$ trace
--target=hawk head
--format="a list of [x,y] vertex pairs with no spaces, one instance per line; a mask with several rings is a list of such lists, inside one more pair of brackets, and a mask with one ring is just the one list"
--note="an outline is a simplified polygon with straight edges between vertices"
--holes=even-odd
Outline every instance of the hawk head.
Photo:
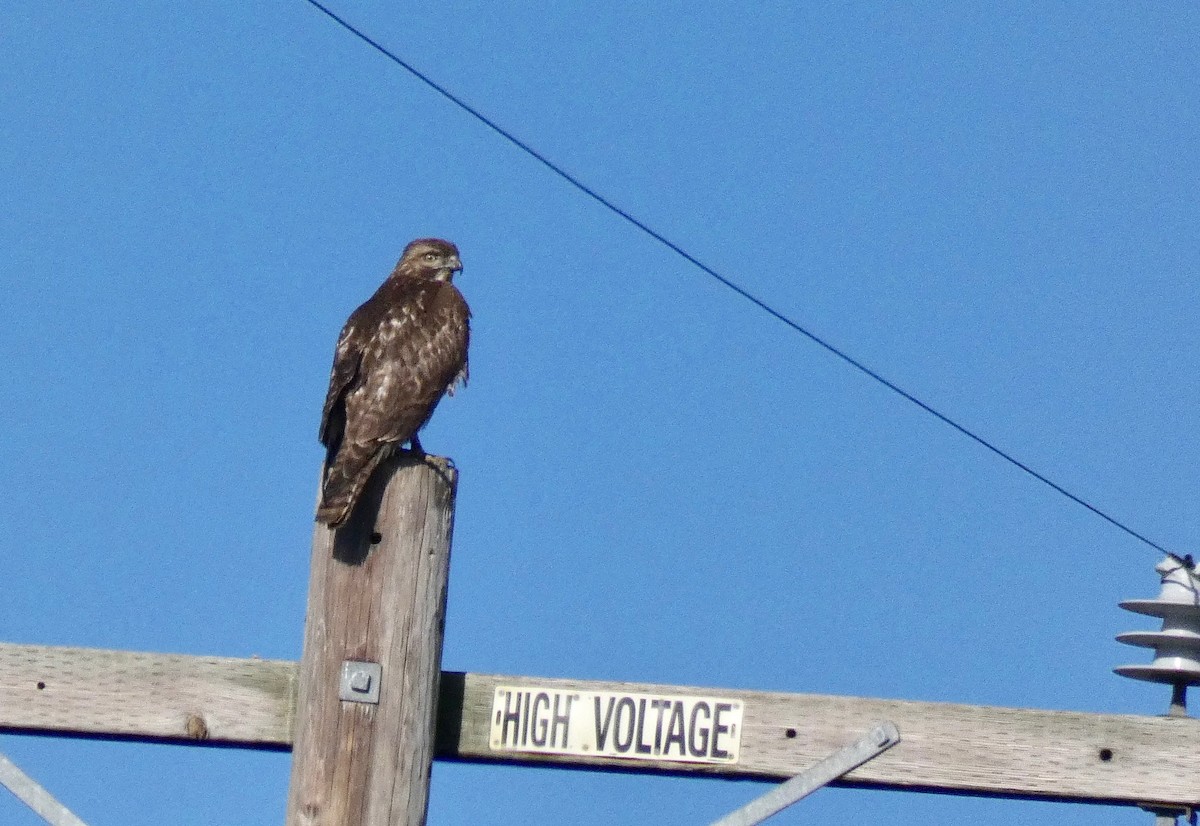
[[415,240],[408,244],[404,251],[395,269],[409,275],[447,282],[451,281],[453,274],[463,269],[457,248],[453,243],[440,239],[426,238]]

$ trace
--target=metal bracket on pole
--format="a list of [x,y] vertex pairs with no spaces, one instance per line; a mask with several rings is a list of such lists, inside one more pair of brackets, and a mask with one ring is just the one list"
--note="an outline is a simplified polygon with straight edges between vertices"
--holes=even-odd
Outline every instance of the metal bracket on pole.
[[868,733],[847,747],[825,758],[810,768],[741,808],[714,822],[711,826],[754,826],[864,763],[872,759],[900,741],[900,735],[895,725],[889,721],[882,721],[875,724]]
[[1185,823],[1196,826],[1197,821],[1197,811],[1189,807],[1180,807],[1149,804],[1143,804],[1139,807],[1155,815],[1155,826],[1177,826],[1179,818],[1185,818]]
[[343,661],[339,691],[340,700],[373,704],[379,704],[382,664],[372,662],[350,661]]
[[0,753],[0,784],[8,788],[14,795],[28,806],[51,826],[86,826],[86,824],[55,799],[52,795],[3,755]]

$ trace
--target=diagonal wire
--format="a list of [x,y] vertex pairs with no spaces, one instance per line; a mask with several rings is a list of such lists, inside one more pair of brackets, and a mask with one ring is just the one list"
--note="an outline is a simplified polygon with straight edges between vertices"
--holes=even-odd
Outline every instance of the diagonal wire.
[[1073,502],[1085,508],[1128,535],[1163,553],[1179,556],[1063,487],[986,439],[937,410],[863,363],[793,320],[703,262],[672,241],[608,199],[474,107],[316,0],[304,0],[339,25],[409,73],[574,187],[624,220],[663,245],[729,289],[851,366]]

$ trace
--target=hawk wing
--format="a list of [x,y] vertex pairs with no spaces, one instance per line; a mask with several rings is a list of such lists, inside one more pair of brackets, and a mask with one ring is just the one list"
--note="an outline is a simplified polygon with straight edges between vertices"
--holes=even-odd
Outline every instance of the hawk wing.
[[340,334],[335,350],[335,355],[319,431],[319,441],[328,448],[331,454],[336,451],[344,434],[345,424],[344,395],[357,375],[362,357],[362,338],[355,324],[356,311],[347,322]]

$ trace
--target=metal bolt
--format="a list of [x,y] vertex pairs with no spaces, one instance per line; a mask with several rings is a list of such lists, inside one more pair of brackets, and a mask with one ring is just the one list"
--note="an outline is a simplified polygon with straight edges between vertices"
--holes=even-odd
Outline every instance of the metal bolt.
[[356,702],[375,704],[379,702],[380,685],[382,674],[382,666],[378,663],[354,661],[344,661],[342,670],[339,695],[342,700]]
[[899,734],[894,724],[887,722],[883,722],[876,725],[870,732],[870,738],[874,744],[881,747],[887,745],[898,742],[899,738]]

